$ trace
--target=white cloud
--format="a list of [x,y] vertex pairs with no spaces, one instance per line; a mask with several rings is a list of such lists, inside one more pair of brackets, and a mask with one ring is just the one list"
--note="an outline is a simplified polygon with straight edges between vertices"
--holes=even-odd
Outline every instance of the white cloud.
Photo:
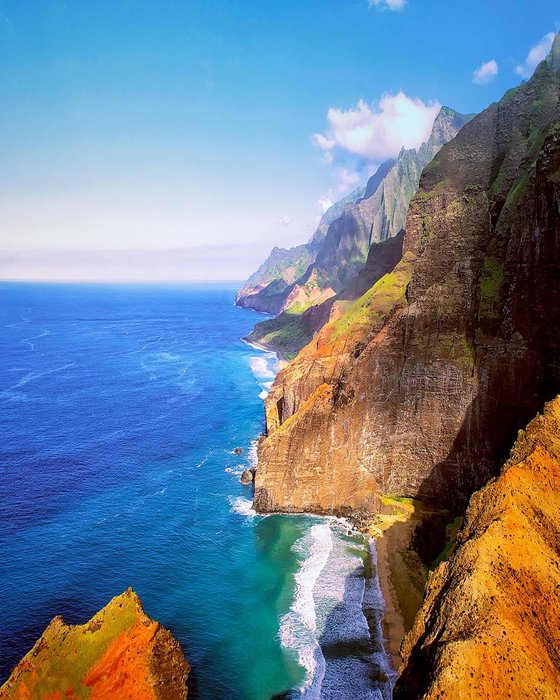
[[406,0],[368,0],[369,7],[375,6],[381,8],[381,9],[398,10],[402,9],[406,5]]
[[360,176],[357,172],[349,170],[346,168],[342,168],[339,172],[339,180],[338,189],[340,193],[345,193],[350,191],[356,188],[360,183],[362,178]]
[[552,46],[555,36],[555,32],[549,32],[534,46],[530,50],[524,62],[516,67],[516,73],[521,76],[527,78],[531,76],[535,68],[548,54]]
[[327,115],[328,127],[325,133],[318,133],[313,136],[313,143],[323,151],[326,162],[331,162],[337,157],[349,155],[370,162],[378,163],[389,158],[396,157],[402,147],[415,148],[428,138],[435,118],[441,107],[439,103],[425,103],[419,99],[409,97],[401,91],[395,95],[385,94],[377,105],[370,106],[360,99],[356,107],[346,111],[336,108],[330,108]]
[[474,71],[473,76],[473,82],[477,84],[484,84],[490,82],[498,73],[498,63],[493,59],[489,61],[482,64],[478,69]]
[[291,223],[291,218],[288,216],[284,216],[277,222],[278,226],[285,227],[289,226]]
[[326,194],[326,196],[319,198],[317,204],[321,213],[325,213],[334,203],[330,196]]

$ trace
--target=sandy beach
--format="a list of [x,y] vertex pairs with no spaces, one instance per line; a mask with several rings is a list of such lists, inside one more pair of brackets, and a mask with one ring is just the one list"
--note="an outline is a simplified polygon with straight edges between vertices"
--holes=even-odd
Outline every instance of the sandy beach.
[[399,668],[401,661],[400,648],[405,635],[412,627],[416,613],[421,606],[426,581],[424,568],[417,554],[411,548],[412,534],[421,521],[421,514],[413,504],[405,503],[397,503],[397,514],[390,516],[382,516],[370,532],[376,541],[378,573],[380,586],[386,605],[386,611],[383,621],[383,629],[387,652],[391,655],[395,671]]

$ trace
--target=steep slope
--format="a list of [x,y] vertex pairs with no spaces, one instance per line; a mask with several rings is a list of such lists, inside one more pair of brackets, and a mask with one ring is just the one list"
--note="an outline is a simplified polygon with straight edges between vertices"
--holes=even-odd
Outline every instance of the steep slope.
[[284,291],[301,276],[314,261],[319,248],[319,244],[314,237],[308,243],[288,249],[275,247],[265,261],[238,292],[236,298],[236,304],[241,307],[250,308],[256,311],[273,314],[278,314],[284,303]]
[[143,700],[179,700],[187,697],[186,682],[190,670],[179,644],[168,630],[146,616],[138,596],[131,589],[113,599],[85,625],[66,625],[61,617],[55,617],[32,649],[15,668],[7,682],[0,689],[0,699],[41,698],[54,700],[65,698],[123,698]]
[[305,244],[288,249],[275,247],[269,256],[253,275],[249,278],[236,295],[236,304],[241,307],[272,314],[279,314],[286,305],[286,300],[297,280],[303,276],[309,267],[315,260],[327,233],[329,225],[343,214],[346,205],[362,198],[365,192],[365,188],[358,188],[334,204],[324,213],[312,238]]
[[[346,204],[341,215],[330,224],[312,262],[302,276],[284,288],[280,295],[284,300],[282,307],[284,314],[275,319],[257,324],[251,335],[252,340],[291,357],[323,326],[323,319],[328,319],[333,297],[337,296],[347,301],[356,300],[358,292],[364,292],[363,284],[353,284],[368,262],[372,264],[370,253],[371,245],[385,241],[398,234],[405,226],[407,209],[413,195],[417,190],[422,170],[445,143],[449,141],[472,116],[459,114],[444,106],[436,117],[429,140],[417,149],[403,149],[396,160],[384,163],[368,181],[363,198]],[[309,308],[322,303],[327,303],[324,309],[301,320],[297,318]],[[367,271],[364,279],[368,279]]]
[[465,699],[498,700],[509,698],[558,698],[560,682],[560,396],[546,405],[543,415],[534,419],[518,439],[501,475],[472,497],[454,555],[439,567],[429,581],[423,605],[403,646],[404,660],[394,694],[395,700]]
[[261,442],[254,503],[259,510],[301,510],[336,511],[373,506],[375,492],[396,493],[438,503],[451,508],[462,507],[471,493],[495,473],[518,428],[529,420],[543,402],[560,391],[560,289],[556,282],[560,273],[560,69],[558,36],[550,56],[538,67],[532,79],[506,95],[465,126],[423,172],[419,190],[409,207],[402,261],[335,322],[325,327],[277,377],[266,403],[268,437]]

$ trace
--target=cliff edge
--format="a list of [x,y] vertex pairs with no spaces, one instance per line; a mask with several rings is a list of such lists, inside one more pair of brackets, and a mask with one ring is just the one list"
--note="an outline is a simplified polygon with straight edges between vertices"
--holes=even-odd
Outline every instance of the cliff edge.
[[546,405],[544,413],[533,420],[519,437],[501,474],[472,497],[464,525],[458,536],[456,549],[449,561],[441,564],[429,580],[423,605],[402,647],[404,659],[394,693],[395,700],[444,698],[448,700],[499,700],[507,698],[558,698],[560,677],[560,396]]
[[141,602],[136,593],[130,590],[114,598],[88,622],[82,625],[66,625],[61,617],[55,617],[31,650],[14,669],[9,679],[0,689],[0,700],[41,698],[45,700],[126,698],[130,700],[182,700],[187,697],[186,682],[190,669],[179,644],[169,631],[144,613]]

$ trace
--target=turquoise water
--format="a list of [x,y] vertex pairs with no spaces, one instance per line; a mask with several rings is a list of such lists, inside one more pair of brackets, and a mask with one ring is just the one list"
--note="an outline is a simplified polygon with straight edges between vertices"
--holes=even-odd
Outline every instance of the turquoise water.
[[240,471],[253,463],[255,439],[263,428],[262,398],[274,376],[275,356],[251,348],[239,340],[261,316],[234,306],[235,285],[50,285],[2,284],[0,392],[0,544],[2,551],[0,578],[0,665],[2,681],[56,613],[70,623],[82,622],[130,585],[139,593],[147,613],[169,627],[180,640],[193,667],[190,698],[264,700],[274,697],[389,698],[389,683],[371,681],[386,664],[379,627],[382,605],[376,579],[365,580],[363,561],[369,557],[368,545],[342,523],[311,517],[255,516],[251,509],[251,488],[238,483]]

